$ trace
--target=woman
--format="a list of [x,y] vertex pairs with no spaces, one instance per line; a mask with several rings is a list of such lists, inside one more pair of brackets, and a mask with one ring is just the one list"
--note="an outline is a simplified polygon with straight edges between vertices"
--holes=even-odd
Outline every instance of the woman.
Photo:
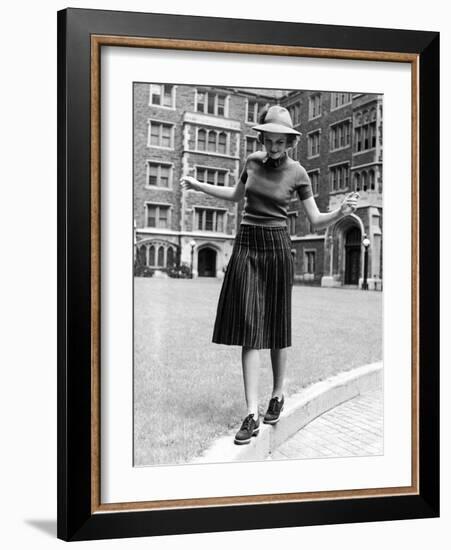
[[260,116],[260,124],[254,127],[265,150],[253,153],[247,159],[239,180],[233,188],[222,188],[199,182],[194,178],[187,176],[180,178],[184,189],[195,189],[216,197],[237,202],[246,196],[243,216],[221,289],[213,335],[213,343],[242,346],[242,363],[247,414],[234,440],[236,444],[246,444],[259,433],[258,397],[259,349],[270,349],[270,353],[273,375],[273,391],[263,422],[273,424],[278,422],[284,403],[285,380],[287,359],[287,348],[291,346],[291,299],[294,271],[290,239],[287,228],[287,209],[292,195],[296,192],[302,202],[309,221],[317,229],[321,229],[356,210],[358,193],[348,193],[339,208],[328,213],[320,213],[314,200],[310,181],[305,169],[287,155],[287,149],[293,146],[301,134],[293,128],[289,112],[278,104],[264,110]]

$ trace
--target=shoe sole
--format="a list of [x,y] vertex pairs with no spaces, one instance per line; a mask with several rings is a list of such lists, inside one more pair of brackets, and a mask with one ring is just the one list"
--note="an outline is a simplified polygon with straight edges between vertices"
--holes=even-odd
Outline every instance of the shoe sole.
[[240,440],[234,439],[234,443],[240,445],[245,444],[249,444],[252,438],[257,436],[259,432],[259,428],[256,430],[255,430],[250,438],[245,440]]
[[269,420],[263,419],[263,423],[267,424],[271,424],[272,425],[277,423],[280,419],[280,414],[282,413],[283,409],[283,407],[282,407],[278,418],[274,420]]

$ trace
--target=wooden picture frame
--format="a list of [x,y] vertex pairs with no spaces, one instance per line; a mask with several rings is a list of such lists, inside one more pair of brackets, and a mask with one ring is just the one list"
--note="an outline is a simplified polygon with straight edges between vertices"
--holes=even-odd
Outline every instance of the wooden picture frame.
[[[66,9],[58,13],[58,537],[65,540],[80,540],[235,530],[400,519],[435,517],[439,514],[439,215],[439,34],[435,32],[332,26],[295,23],[75,9]],[[412,482],[410,486],[360,490],[219,497],[207,499],[179,499],[170,501],[102,503],[100,497],[100,175],[100,53],[103,46],[148,48],[338,59],[399,62],[411,65],[412,133],[411,137],[412,167],[412,264],[411,268],[412,284]]]

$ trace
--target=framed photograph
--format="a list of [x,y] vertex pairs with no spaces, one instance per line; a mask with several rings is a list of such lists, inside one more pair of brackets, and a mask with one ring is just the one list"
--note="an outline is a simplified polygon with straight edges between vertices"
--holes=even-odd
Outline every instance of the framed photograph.
[[439,34],[433,32],[77,9],[58,11],[58,537],[65,541],[434,517],[439,516],[439,217]]

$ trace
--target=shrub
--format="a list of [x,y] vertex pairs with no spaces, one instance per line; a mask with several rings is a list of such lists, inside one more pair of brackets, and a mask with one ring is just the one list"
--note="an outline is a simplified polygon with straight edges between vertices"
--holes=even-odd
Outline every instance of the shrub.
[[185,264],[183,264],[179,266],[173,266],[167,269],[167,273],[169,277],[176,278],[191,278],[191,272],[190,267]]
[[154,273],[152,269],[147,266],[143,265],[139,265],[135,264],[134,269],[134,276],[141,277],[152,277]]

